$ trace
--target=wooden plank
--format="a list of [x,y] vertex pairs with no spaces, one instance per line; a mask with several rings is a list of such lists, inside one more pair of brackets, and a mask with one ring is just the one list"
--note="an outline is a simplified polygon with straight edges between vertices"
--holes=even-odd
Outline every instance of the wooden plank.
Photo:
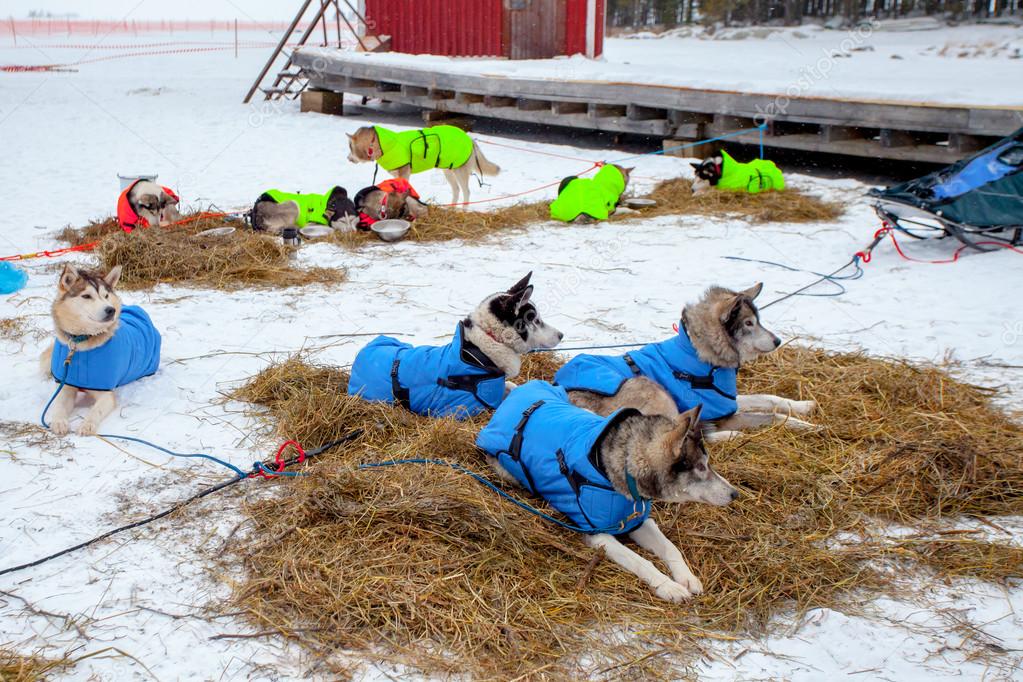
[[627,118],[631,120],[668,120],[668,111],[664,109],[647,107],[635,104],[628,104],[626,114]]
[[590,103],[588,113],[591,118],[599,118],[618,117],[625,118],[627,113],[627,105]]
[[906,131],[889,129],[880,129],[880,144],[882,147],[889,148],[913,146],[916,144],[916,140],[912,134]]
[[404,96],[419,97],[428,95],[428,88],[410,85],[400,85],[400,91]]
[[343,115],[343,93],[321,90],[307,90],[301,92],[300,105],[300,112],[311,112],[336,115]]
[[402,85],[398,83],[382,81],[378,81],[375,86],[375,90],[380,93],[384,93],[401,92]]
[[524,98],[518,98],[517,103],[517,109],[525,111],[542,111],[550,110],[552,106],[552,102],[543,100],[539,100]]
[[948,148],[962,154],[967,154],[981,149],[987,146],[992,142],[991,138],[982,138],[975,136],[958,133],[954,133],[949,136]]
[[459,103],[481,103],[485,100],[483,95],[467,92],[457,92],[455,100]]
[[509,97],[488,95],[483,97],[483,103],[488,107],[494,108],[511,107],[515,107],[517,102],[517,98]]
[[575,114],[587,114],[589,106],[586,102],[552,101],[552,111],[556,114],[562,115]]
[[712,143],[709,143],[687,146],[699,140],[670,138],[663,140],[662,145],[663,154],[666,156],[672,156],[690,158],[704,159],[716,154],[719,147]]
[[862,140],[869,136],[862,128],[843,126],[829,126],[821,126],[820,131],[821,142],[825,144],[845,140]]
[[429,96],[431,100],[441,101],[454,99],[455,93],[449,90],[435,89],[430,89]]

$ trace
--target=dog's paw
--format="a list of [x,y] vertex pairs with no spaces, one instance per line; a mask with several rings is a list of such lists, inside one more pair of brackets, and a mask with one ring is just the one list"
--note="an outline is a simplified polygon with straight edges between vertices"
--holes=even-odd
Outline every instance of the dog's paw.
[[667,581],[654,589],[655,595],[660,599],[674,603],[681,603],[692,596],[689,590],[679,583],[672,581]]
[[78,435],[85,436],[93,436],[97,434],[98,429],[98,425],[87,419],[85,419],[76,431]]
[[691,595],[695,596],[703,593],[705,591],[701,581],[694,575],[690,571],[673,576],[675,581],[687,589]]
[[59,437],[66,436],[69,432],[69,425],[67,419],[55,419],[50,422],[50,429],[53,434]]
[[812,400],[808,400],[804,401],[791,401],[791,412],[795,415],[806,416],[811,414],[817,410],[818,405],[816,401]]

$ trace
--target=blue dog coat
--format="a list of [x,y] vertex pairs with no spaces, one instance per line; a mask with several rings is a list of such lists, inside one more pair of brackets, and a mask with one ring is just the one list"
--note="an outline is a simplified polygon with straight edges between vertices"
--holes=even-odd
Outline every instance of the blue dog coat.
[[378,336],[358,353],[352,367],[348,393],[372,402],[395,402],[418,414],[437,417],[453,415],[463,419],[497,407],[504,397],[505,375],[474,345],[464,340],[463,324],[459,323],[452,342],[444,346],[413,346],[388,336]]
[[495,412],[490,421],[477,438],[477,446],[492,456],[528,490],[542,497],[555,508],[567,516],[580,532],[622,534],[634,530],[648,518],[651,510],[651,502],[640,497],[629,474],[631,498],[616,491],[598,463],[599,444],[611,426],[635,411],[631,409],[620,410],[608,417],[602,417],[571,404],[564,389],[535,379],[514,389]]
[[117,330],[108,342],[95,349],[75,352],[69,365],[64,365],[69,353],[69,346],[56,339],[51,359],[51,373],[56,381],[61,381],[67,372],[67,385],[89,390],[111,390],[155,373],[159,365],[161,345],[161,336],[144,310],[136,306],[124,306],[121,311]]
[[626,380],[642,375],[659,384],[670,393],[680,413],[702,404],[701,420],[714,420],[731,415],[737,410],[737,369],[717,367],[701,361],[684,328],[681,324],[678,335],[658,343],[650,344],[621,356],[577,355],[555,373],[554,382],[568,390],[584,390],[608,396],[616,394]]

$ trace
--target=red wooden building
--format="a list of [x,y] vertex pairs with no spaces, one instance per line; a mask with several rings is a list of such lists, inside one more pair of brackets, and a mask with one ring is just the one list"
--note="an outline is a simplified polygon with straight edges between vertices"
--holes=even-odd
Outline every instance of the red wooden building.
[[564,55],[581,54],[597,58],[602,52],[604,34],[605,0],[362,0],[369,31],[375,35],[391,35],[391,50],[404,53],[455,56],[493,56],[515,59],[541,59]]

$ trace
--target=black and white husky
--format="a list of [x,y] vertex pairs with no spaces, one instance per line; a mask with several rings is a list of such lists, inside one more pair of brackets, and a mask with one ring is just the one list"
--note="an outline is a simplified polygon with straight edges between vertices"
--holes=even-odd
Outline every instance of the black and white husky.
[[437,417],[452,416],[463,419],[497,407],[514,384],[510,381],[519,375],[522,355],[532,350],[554,348],[564,335],[543,321],[531,299],[533,291],[529,274],[507,290],[490,295],[457,325],[453,339],[444,346],[413,346],[388,336],[377,337],[359,352],[352,367],[348,393],[372,402],[394,403],[418,414]]

